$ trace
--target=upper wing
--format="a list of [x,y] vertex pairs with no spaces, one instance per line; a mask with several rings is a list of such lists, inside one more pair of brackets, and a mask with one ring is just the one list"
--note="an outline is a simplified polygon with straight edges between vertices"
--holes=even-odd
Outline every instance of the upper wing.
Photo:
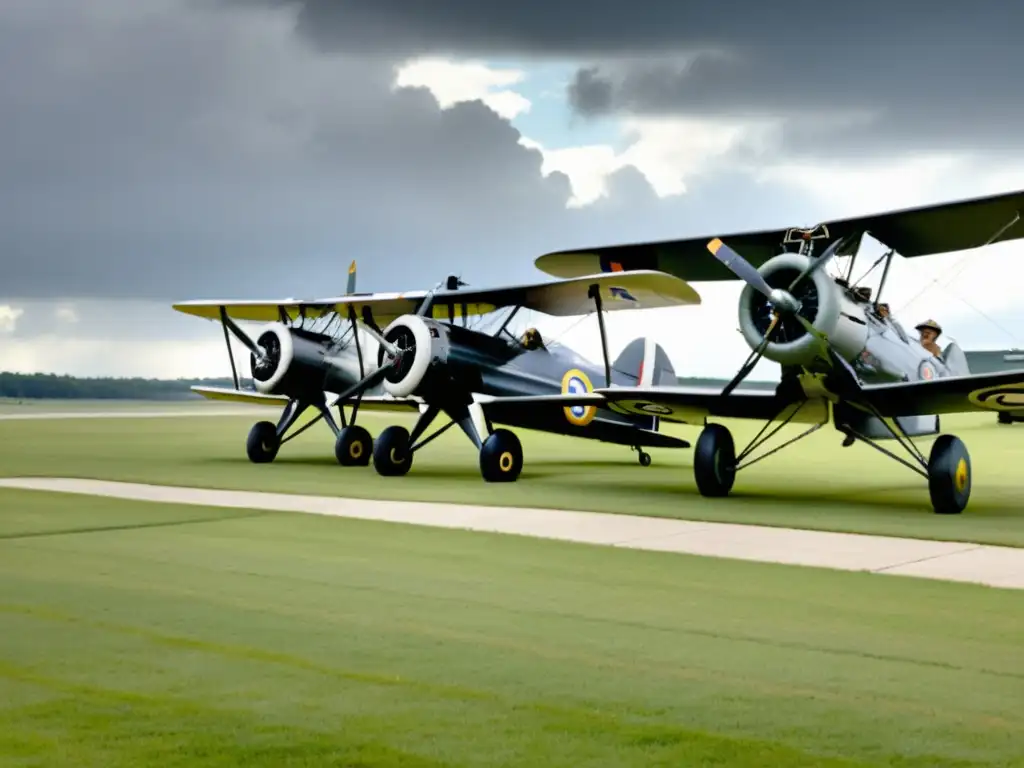
[[[1010,193],[828,222],[818,225],[827,229],[827,236],[818,241],[822,249],[847,235],[868,234],[906,258],[958,251],[1024,237],[1024,190]],[[737,277],[716,259],[708,258],[706,245],[713,235],[686,239],[579,249],[549,253],[537,258],[534,265],[547,274],[563,277],[592,273],[640,270],[660,270],[693,281],[733,280]],[[779,253],[787,232],[787,228],[717,236],[726,241],[756,267]]]
[[1024,408],[1024,369],[998,373],[940,378],[925,381],[905,382],[869,386],[862,389],[862,396],[884,416],[889,417],[984,411],[1010,411]]
[[625,413],[658,417],[665,420],[689,424],[702,424],[707,417],[753,419],[767,421],[788,416],[791,423],[822,423],[828,419],[827,401],[818,399],[803,401],[787,400],[778,396],[774,390],[763,390],[738,388],[724,397],[719,388],[675,386],[650,386],[646,387],[616,387],[596,389],[595,394],[601,395],[612,409]]
[[[437,291],[433,295],[432,314],[437,319],[448,319],[451,304],[454,316],[487,314],[503,307],[517,306],[551,315],[562,316],[588,313],[594,306],[589,294],[591,286],[597,286],[603,301],[603,308],[609,311],[700,304],[700,295],[683,279],[660,272],[639,271],[628,274],[599,274],[579,276],[566,280],[494,289]],[[428,291],[412,291],[401,293],[375,293],[306,300],[290,299],[244,301],[186,301],[171,305],[178,311],[209,319],[219,319],[221,308],[234,319],[270,322],[301,317],[314,318],[337,312],[346,315],[351,307],[359,318],[368,306],[377,324],[384,325],[402,315],[416,312]]]

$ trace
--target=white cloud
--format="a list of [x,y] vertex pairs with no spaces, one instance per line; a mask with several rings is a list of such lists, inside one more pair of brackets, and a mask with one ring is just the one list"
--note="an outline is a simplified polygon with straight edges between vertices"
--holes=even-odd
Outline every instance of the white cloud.
[[14,307],[10,305],[0,305],[0,332],[9,333],[13,333],[16,328],[18,320],[25,311],[21,308]]
[[64,305],[56,307],[55,314],[57,319],[64,323],[73,324],[78,323],[80,319],[74,307],[70,305]]
[[411,61],[398,68],[394,86],[400,88],[424,87],[430,90],[443,110],[462,102],[480,100],[500,116],[510,120],[530,110],[531,102],[521,94],[509,87],[522,82],[526,75],[524,71],[516,69],[497,69],[477,61],[457,62],[439,58],[425,58]]

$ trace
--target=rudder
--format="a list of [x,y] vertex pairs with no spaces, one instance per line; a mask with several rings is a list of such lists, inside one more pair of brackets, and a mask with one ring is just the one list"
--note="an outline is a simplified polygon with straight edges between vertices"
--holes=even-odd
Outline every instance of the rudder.
[[639,337],[628,343],[615,360],[612,366],[615,371],[634,380],[637,386],[675,385],[678,381],[673,366],[665,350],[650,337]]

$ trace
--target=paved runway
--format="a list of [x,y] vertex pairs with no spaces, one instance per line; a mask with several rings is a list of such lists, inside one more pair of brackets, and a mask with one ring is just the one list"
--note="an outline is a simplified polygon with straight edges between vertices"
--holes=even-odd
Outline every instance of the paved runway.
[[996,587],[1024,589],[1024,549],[973,544],[693,521],[585,512],[372,500],[241,491],[215,490],[64,478],[0,478],[0,487],[96,495],[147,501],[295,512],[529,536],[609,546],[889,574],[978,583]]

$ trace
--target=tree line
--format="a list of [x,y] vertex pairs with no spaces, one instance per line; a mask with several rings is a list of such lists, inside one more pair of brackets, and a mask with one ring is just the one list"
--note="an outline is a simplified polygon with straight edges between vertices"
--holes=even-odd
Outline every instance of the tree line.
[[[177,400],[192,399],[201,397],[189,390],[193,386],[208,386],[233,387],[232,378],[176,379],[117,378],[110,377],[84,378],[56,374],[0,372],[0,398],[25,399],[114,399],[137,400]],[[251,379],[239,379],[241,387],[252,388]]]

